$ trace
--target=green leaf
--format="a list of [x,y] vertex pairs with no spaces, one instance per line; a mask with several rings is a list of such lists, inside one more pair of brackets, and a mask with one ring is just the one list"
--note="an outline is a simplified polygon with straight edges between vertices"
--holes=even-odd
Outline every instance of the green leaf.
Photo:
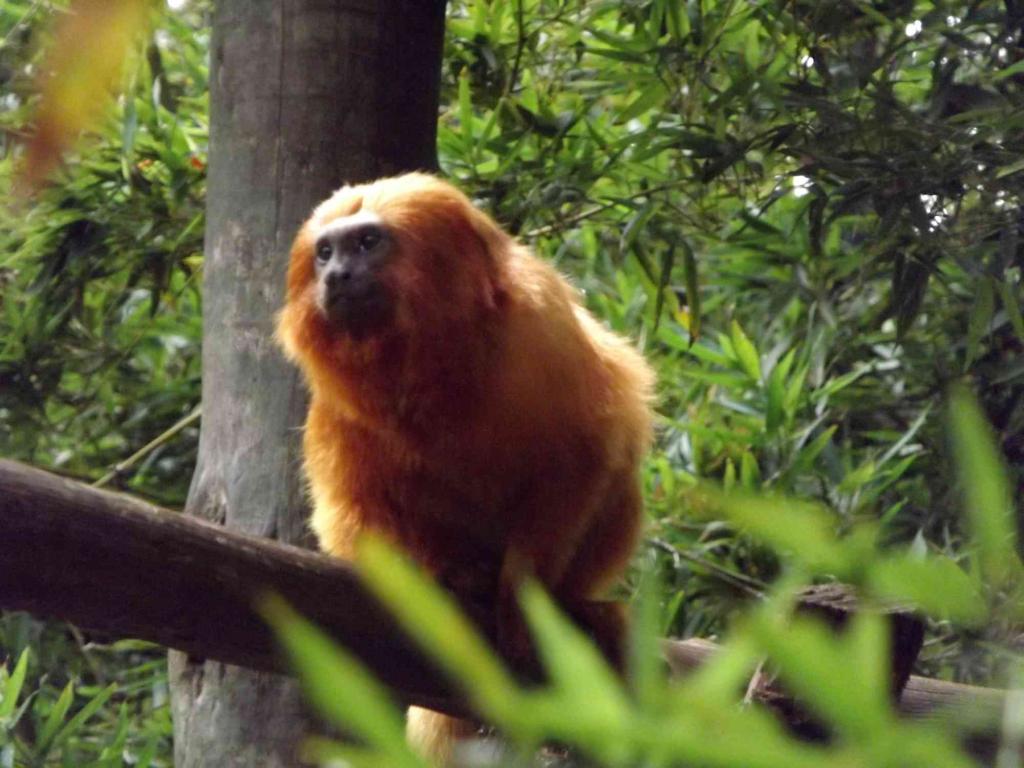
[[[840,637],[841,644],[844,648],[849,670],[855,670],[864,699],[863,708],[879,713],[880,719],[888,719],[890,712],[890,651],[888,618],[863,607],[849,621]],[[876,727],[879,731],[886,724],[880,723]]]
[[838,486],[839,491],[845,493],[851,493],[861,488],[872,480],[875,475],[876,466],[873,460],[869,459],[855,469],[848,472]]
[[1002,306],[1019,341],[1024,343],[1024,319],[1015,293],[1019,290],[1019,286],[1004,280],[998,283]]
[[831,426],[823,431],[810,443],[802,448],[793,461],[789,471],[792,473],[799,473],[810,469],[819,455],[828,445],[831,441],[831,439],[836,430],[836,426]]
[[744,60],[747,66],[752,70],[756,70],[760,64],[762,59],[761,54],[760,39],[759,39],[762,28],[760,24],[755,19],[747,22],[744,28],[743,39],[743,48]]
[[1011,492],[994,435],[973,397],[964,388],[956,387],[951,392],[948,409],[951,437],[958,479],[964,496],[966,514],[982,575],[992,586],[1001,587],[1010,577],[1021,573],[1021,564],[1016,555],[1016,539]]
[[797,370],[790,380],[786,388],[784,403],[786,413],[791,416],[795,413],[800,402],[803,389],[809,369],[805,364]]
[[664,84],[661,80],[654,80],[646,86],[632,102],[620,112],[616,118],[617,122],[626,122],[660,106],[668,96],[668,91]]
[[737,321],[733,320],[730,326],[730,339],[740,365],[750,378],[757,382],[761,382],[761,369],[759,356],[756,348]]
[[[749,682],[752,673],[763,654],[747,632],[733,632],[725,643],[695,670],[687,672],[682,690],[687,695],[696,700],[733,707],[736,698],[736,693]],[[769,599],[778,599],[776,595]]]
[[376,536],[365,534],[360,539],[358,564],[369,588],[395,615],[404,628],[435,660],[442,669],[460,682],[476,706],[491,719],[509,726],[516,721],[516,711],[520,698],[517,686],[488,645],[461,612],[452,598],[435,585],[396,549]]
[[765,427],[769,434],[776,432],[783,424],[786,413],[786,402],[785,383],[795,357],[795,350],[790,350],[773,368],[769,375],[766,390]]
[[467,69],[463,69],[460,73],[458,84],[459,134],[467,151],[472,149],[474,145],[474,120],[472,104],[470,76]]
[[404,734],[404,717],[388,690],[374,678],[356,658],[336,645],[320,630],[297,614],[281,598],[268,594],[259,602],[260,611],[275,630],[302,682],[304,691],[317,711],[330,722],[345,729],[379,750],[387,759],[386,764],[411,768],[424,764],[406,745]]
[[[155,734],[150,736],[144,747],[137,755],[136,765],[140,766],[140,768],[148,768],[154,765],[161,745],[161,734]],[[122,755],[118,754],[116,759],[120,760]],[[121,765],[115,761],[114,766]]]
[[13,715],[18,698],[26,676],[30,652],[27,647],[21,654],[14,670],[5,682],[0,700],[0,721],[6,720]]
[[125,99],[121,138],[122,148],[122,175],[127,181],[130,177],[129,168],[134,159],[134,148],[138,127],[138,118],[135,99],[130,97]]
[[996,174],[996,179],[1002,179],[1017,173],[1024,171],[1024,159],[1020,159],[1008,165],[1001,167]]
[[117,684],[113,683],[100,691],[83,706],[60,730],[54,737],[49,749],[59,748],[65,742],[80,731],[86,722],[103,708],[106,703],[117,690]]
[[821,387],[813,392],[812,398],[816,401],[830,396],[846,388],[873,369],[868,365],[863,365],[854,370],[830,380]]
[[921,260],[908,258],[903,253],[899,253],[893,258],[892,300],[895,309],[898,338],[903,338],[909,330],[918,315],[932,272]]
[[682,42],[689,33],[689,18],[687,14],[681,12],[681,3],[677,0],[666,0],[666,20],[669,32],[675,42]]
[[928,557],[924,559],[916,556],[880,558],[868,571],[868,581],[873,594],[886,599],[911,604],[940,619],[946,619],[970,625],[979,625],[985,620],[987,613],[984,601],[977,588],[977,584],[951,560],[945,557]]
[[628,710],[628,701],[620,679],[591,640],[558,610],[554,603],[538,584],[532,583],[525,584],[520,593],[520,599],[546,669],[563,703],[572,707],[574,717],[610,728],[619,728],[625,721]]
[[731,367],[731,358],[705,345],[695,343],[688,347],[686,351],[691,355],[699,360],[719,366],[724,367]]
[[[647,223],[657,211],[657,204],[653,201],[647,203],[637,210],[629,219],[623,229],[620,238],[620,249],[625,252],[629,250],[637,242]],[[648,270],[648,277],[654,282],[655,278],[652,270]]]
[[736,468],[732,458],[727,458],[726,461],[722,481],[723,489],[728,492],[734,489],[736,485]]
[[43,758],[48,754],[51,743],[62,723],[73,701],[74,695],[73,683],[69,682],[64,688],[56,701],[53,705],[38,733],[35,750],[37,756]]
[[629,51],[639,54],[645,54],[650,51],[651,45],[648,41],[640,37],[628,37],[610,33],[595,27],[587,31],[597,39],[615,49],[622,51]]
[[485,0],[472,0],[469,11],[473,24],[473,31],[475,36],[479,36],[484,34],[488,26],[489,3]]
[[1020,73],[1024,71],[1024,60],[1020,60],[1000,70],[989,77],[990,82],[997,82]]
[[667,289],[670,282],[675,259],[675,248],[670,246],[663,253],[660,266],[656,290],[656,302],[654,310],[654,321],[656,327],[660,320],[664,304]]
[[[762,618],[752,624],[753,634],[778,667],[780,676],[789,690],[852,740],[870,740],[885,729],[892,717],[888,705],[888,687],[884,671],[885,635],[881,617],[861,612],[853,618],[846,634],[838,635],[820,620],[795,616],[784,622]],[[882,665],[883,671],[864,669],[858,661]]]
[[743,488],[750,490],[756,489],[760,483],[760,470],[756,459],[752,453],[748,450],[744,450],[741,455],[740,468],[740,483]]
[[969,367],[977,357],[981,339],[989,332],[994,314],[994,293],[992,283],[989,278],[981,278],[976,285],[975,299],[970,315],[968,327],[967,349],[965,367]]
[[[697,341],[700,337],[702,325],[700,286],[698,268],[695,254],[693,248],[686,239],[682,238],[679,243],[683,246],[684,261],[683,259],[684,279],[688,317],[687,327],[691,344]],[[675,6],[675,2],[670,2],[669,6]]]
[[[98,763],[103,768],[109,765],[116,766],[124,751],[128,736],[129,722],[127,702],[122,701],[118,707],[116,725],[114,729],[113,737],[107,740],[99,756]],[[138,765],[149,765],[140,759]]]
[[633,602],[634,609],[630,628],[630,638],[628,664],[629,682],[635,698],[641,709],[653,709],[661,704],[665,694],[665,679],[661,669],[659,645],[660,613],[660,591],[656,571],[652,568],[647,568],[642,571],[636,598]]
[[746,533],[804,564],[812,571],[838,574],[844,571],[848,559],[842,545],[836,541],[835,521],[832,515],[822,507],[805,502],[740,492],[725,493],[703,486],[694,493],[698,500],[694,505],[694,509],[713,509]]

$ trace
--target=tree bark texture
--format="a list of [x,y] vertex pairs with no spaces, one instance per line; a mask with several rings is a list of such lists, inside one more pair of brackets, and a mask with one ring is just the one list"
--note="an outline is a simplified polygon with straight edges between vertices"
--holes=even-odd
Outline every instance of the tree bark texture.
[[[198,462],[185,511],[243,533],[307,545],[298,441],[305,410],[305,395],[295,371],[283,361],[273,342],[273,317],[280,307],[290,240],[316,203],[343,184],[401,171],[434,167],[438,95],[444,19],[444,0],[219,0],[215,3],[211,52],[210,139],[204,279],[203,416]],[[309,726],[295,685],[284,678],[172,652],[170,662],[177,767],[296,766],[296,743]]]

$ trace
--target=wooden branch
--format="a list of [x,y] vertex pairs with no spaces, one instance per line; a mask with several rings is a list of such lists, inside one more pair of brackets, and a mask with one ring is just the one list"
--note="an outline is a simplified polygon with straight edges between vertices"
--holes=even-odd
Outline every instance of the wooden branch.
[[[0,607],[68,621],[87,629],[121,637],[141,638],[197,656],[262,670],[286,671],[276,652],[272,635],[252,606],[255,597],[271,588],[361,658],[374,673],[407,701],[458,714],[467,712],[450,685],[403,636],[396,624],[367,592],[352,569],[341,561],[291,546],[230,532],[220,527],[10,461],[0,460]],[[899,710],[909,717],[928,717],[950,707],[969,706],[990,722],[997,722],[1006,695],[1004,691],[911,676],[899,701]],[[663,652],[673,671],[681,674],[700,666],[718,647],[706,640],[664,640]]]
[[[962,684],[911,675],[903,690],[897,706],[899,712],[908,717],[922,719],[939,716],[945,711],[960,707],[970,708],[972,715],[977,717],[978,722],[997,722],[1005,703],[1006,691],[1002,690]],[[662,642],[662,651],[674,674],[683,675],[696,669],[709,659],[719,649],[715,643],[701,639],[691,639],[686,641],[668,640]]]
[[65,620],[92,631],[147,640],[197,656],[261,670],[286,672],[269,629],[253,608],[253,600],[271,588],[360,657],[384,681],[412,702],[452,710],[453,689],[406,640],[391,618],[366,591],[351,567],[335,559],[291,546],[241,534],[119,494],[104,491],[17,463],[0,460],[0,608]]

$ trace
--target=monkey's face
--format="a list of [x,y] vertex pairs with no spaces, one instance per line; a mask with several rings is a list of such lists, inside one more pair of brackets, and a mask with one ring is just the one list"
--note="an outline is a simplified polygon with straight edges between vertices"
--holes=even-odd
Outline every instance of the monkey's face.
[[501,255],[507,246],[508,237],[451,185],[426,174],[410,174],[341,189],[319,206],[298,233],[291,252],[286,305],[279,319],[278,337],[289,356],[301,362],[366,364],[380,341],[401,337],[421,345],[425,338],[444,339],[448,345],[479,332],[481,317],[497,310],[503,296]]
[[356,339],[364,338],[390,325],[395,314],[396,296],[387,278],[386,267],[398,257],[398,248],[394,236],[378,215],[372,212],[360,212],[353,215],[336,219],[324,225],[316,232],[313,247],[315,302],[320,313],[335,331],[350,335]]

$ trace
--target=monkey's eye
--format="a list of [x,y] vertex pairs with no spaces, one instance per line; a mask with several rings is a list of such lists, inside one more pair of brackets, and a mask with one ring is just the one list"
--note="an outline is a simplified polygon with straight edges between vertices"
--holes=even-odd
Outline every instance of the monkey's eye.
[[318,245],[316,249],[316,258],[319,263],[323,264],[330,260],[332,253],[332,246],[328,243],[325,242]]
[[381,240],[381,236],[379,232],[369,231],[360,236],[358,243],[360,251],[367,252],[373,249]]

